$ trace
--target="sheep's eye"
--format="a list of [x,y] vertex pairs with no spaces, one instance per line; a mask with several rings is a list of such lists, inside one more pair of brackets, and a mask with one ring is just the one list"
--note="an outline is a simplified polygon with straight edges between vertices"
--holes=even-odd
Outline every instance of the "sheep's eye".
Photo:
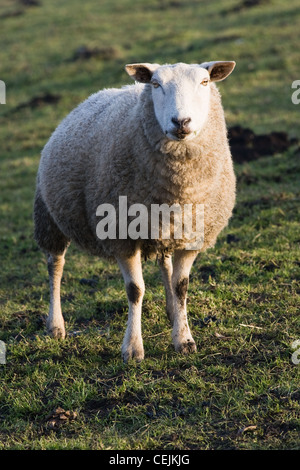
[[208,85],[209,81],[207,78],[203,80],[202,79],[201,85],[206,86]]
[[160,86],[160,85],[157,81],[153,81],[151,82],[154,88],[159,88]]

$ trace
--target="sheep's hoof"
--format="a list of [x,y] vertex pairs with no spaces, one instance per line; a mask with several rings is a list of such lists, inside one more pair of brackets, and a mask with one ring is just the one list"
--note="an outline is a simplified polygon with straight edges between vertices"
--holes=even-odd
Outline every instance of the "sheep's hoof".
[[179,344],[175,347],[176,352],[178,352],[185,355],[196,352],[197,350],[197,348],[195,342],[191,340],[188,340],[184,342]]
[[125,349],[126,348],[122,348],[122,357],[124,362],[126,363],[131,359],[132,359],[137,362],[141,362],[144,358],[144,352],[143,348],[135,348],[134,346],[130,346]]
[[63,328],[57,327],[53,327],[51,328],[47,328],[47,332],[49,335],[50,336],[56,339],[64,339],[66,335],[65,334],[65,329]]

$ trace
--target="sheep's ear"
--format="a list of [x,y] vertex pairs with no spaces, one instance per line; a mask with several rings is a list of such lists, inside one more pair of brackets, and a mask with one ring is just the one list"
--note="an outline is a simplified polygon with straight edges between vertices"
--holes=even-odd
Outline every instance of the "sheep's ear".
[[151,80],[152,76],[154,72],[159,66],[158,64],[140,63],[138,64],[129,64],[125,66],[125,69],[129,76],[135,80],[142,83],[149,83]]
[[233,61],[213,61],[211,62],[202,63],[200,66],[208,70],[208,71],[210,75],[210,80],[213,81],[219,81],[223,80],[228,76],[230,75],[234,68],[237,62]]

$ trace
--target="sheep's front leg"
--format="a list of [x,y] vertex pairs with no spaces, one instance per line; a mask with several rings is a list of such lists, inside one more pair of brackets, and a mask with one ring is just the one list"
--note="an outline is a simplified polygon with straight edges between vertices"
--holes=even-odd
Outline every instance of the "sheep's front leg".
[[196,345],[190,331],[188,323],[186,306],[187,292],[189,281],[189,276],[192,265],[198,252],[185,250],[175,251],[174,256],[174,268],[172,278],[172,283],[174,295],[174,316],[172,336],[176,352],[177,351],[185,354],[196,351]]
[[122,357],[125,362],[132,358],[138,361],[144,360],[144,351],[141,330],[141,320],[142,302],[145,289],[142,271],[141,254],[138,250],[134,255],[128,258],[122,257],[117,258],[118,263],[122,273],[124,280],[128,299],[129,307],[127,327],[122,346]]
[[50,288],[50,305],[49,314],[46,323],[48,333],[55,338],[65,338],[65,330],[64,321],[61,309],[61,305],[60,292],[61,281],[65,259],[65,253],[59,255],[48,255],[48,268]]

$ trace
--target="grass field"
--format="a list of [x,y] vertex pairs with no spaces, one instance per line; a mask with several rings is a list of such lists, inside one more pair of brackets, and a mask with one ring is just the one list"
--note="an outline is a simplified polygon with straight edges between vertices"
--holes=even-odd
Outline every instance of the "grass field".
[[215,1],[177,0],[134,0],[41,1],[32,7],[21,1],[2,0],[0,8],[0,79],[6,83],[6,105],[0,105],[0,209],[1,213],[0,238],[1,281],[0,288],[0,338],[7,346],[6,364],[0,364],[0,449],[166,449],[202,450],[213,449],[300,449],[300,365],[292,361],[293,341],[300,340],[299,303],[299,217],[300,149],[297,143],[284,152],[235,165],[238,182],[236,209],[228,227],[220,236],[215,248],[198,257],[191,274],[188,303],[191,328],[199,350],[195,355],[183,356],[175,353],[171,344],[171,331],[165,313],[163,288],[155,261],[144,264],[146,291],[144,300],[143,333],[146,359],[140,364],[122,362],[120,351],[127,315],[127,299],[118,267],[80,252],[74,245],[69,248],[62,286],[62,304],[67,330],[67,340],[57,342],[44,334],[49,298],[46,261],[33,240],[32,206],[40,151],[61,119],[82,100],[102,87],[119,86],[131,82],[124,71],[124,64],[134,62],[202,62],[206,60],[236,60],[237,66],[230,78],[220,85],[228,126],[241,125],[260,133],[284,130],[294,139],[299,137],[300,107],[291,103],[292,81],[300,79],[299,56],[300,8],[298,0],[262,0],[256,5],[241,0]]

